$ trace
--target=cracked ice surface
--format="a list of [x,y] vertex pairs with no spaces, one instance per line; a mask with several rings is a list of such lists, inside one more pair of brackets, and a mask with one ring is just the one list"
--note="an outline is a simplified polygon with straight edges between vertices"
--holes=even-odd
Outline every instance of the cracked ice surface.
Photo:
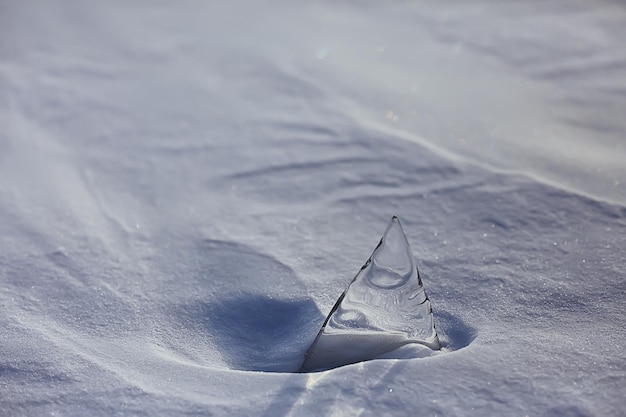
[[431,303],[426,293],[413,257],[411,249],[398,218],[394,216],[387,228],[380,242],[368,260],[339,299],[306,356],[302,371],[333,367],[374,358],[407,344],[414,343],[425,345],[433,349],[439,349],[440,345],[434,325]]

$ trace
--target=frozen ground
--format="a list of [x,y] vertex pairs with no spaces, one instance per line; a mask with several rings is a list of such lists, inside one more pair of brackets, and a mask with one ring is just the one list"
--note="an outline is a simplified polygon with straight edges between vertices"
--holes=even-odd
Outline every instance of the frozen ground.
[[[1,2],[0,15],[0,416],[216,415],[313,416],[499,415],[620,416],[626,408],[625,300],[626,188],[626,7],[619,2],[357,2],[210,2],[36,0]],[[376,360],[313,374],[293,374],[332,305],[376,245],[392,213],[400,217],[420,268],[445,352],[426,358]]]

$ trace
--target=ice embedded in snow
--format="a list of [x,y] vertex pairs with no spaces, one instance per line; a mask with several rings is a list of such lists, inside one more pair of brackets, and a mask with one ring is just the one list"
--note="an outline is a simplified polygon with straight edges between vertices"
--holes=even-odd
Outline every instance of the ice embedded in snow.
[[394,216],[375,250],[335,304],[312,345],[306,353],[304,362],[300,370],[304,372],[330,368],[375,358],[408,344],[419,344],[435,350],[441,348],[434,324],[431,304],[424,288],[410,247],[398,218]]

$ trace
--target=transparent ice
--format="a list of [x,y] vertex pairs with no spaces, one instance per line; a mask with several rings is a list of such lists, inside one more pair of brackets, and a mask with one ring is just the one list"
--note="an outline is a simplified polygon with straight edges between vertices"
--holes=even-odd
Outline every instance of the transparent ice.
[[423,286],[411,249],[398,218],[394,215],[380,242],[370,257],[335,304],[312,345],[306,353],[304,362],[301,368],[303,372],[334,367],[375,358],[407,344],[419,344],[435,350],[441,348],[434,325],[431,304]]

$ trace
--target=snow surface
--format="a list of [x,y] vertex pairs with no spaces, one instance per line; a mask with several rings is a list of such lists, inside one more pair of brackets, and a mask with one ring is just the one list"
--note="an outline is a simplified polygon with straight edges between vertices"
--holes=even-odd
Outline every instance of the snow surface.
[[[216,415],[313,416],[499,415],[620,416],[626,408],[625,314],[626,174],[626,9],[621,2],[310,2],[211,2],[33,0],[2,2],[0,10],[0,416]],[[310,374],[294,373],[331,307],[375,245],[393,213],[401,217],[433,307],[438,332],[448,352],[424,358],[375,360]]]

